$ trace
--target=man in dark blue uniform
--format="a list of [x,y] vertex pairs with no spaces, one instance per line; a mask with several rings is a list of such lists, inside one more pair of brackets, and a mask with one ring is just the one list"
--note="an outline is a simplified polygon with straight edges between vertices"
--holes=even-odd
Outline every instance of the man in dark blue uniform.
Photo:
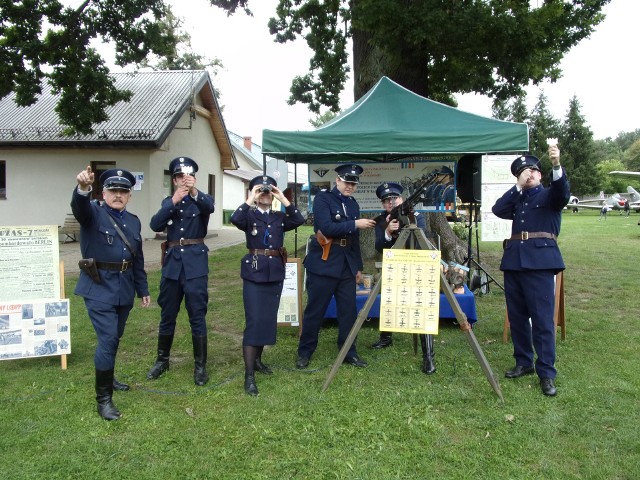
[[[277,318],[285,274],[286,252],[284,248],[284,233],[301,225],[306,221],[296,207],[277,186],[277,182],[270,176],[258,176],[251,180],[247,200],[234,211],[230,222],[245,233],[248,252],[241,260],[241,276],[243,280],[243,299],[246,324],[243,336],[243,356],[245,367],[245,392],[251,396],[259,395],[255,379],[255,370],[264,374],[271,374],[272,370],[262,362],[262,353],[265,345],[272,345],[276,344]],[[285,212],[271,210],[274,197],[278,199],[284,208]]]
[[205,385],[209,379],[206,371],[207,353],[207,339],[206,316],[208,300],[208,248],[204,241],[207,231],[210,214],[214,212],[214,199],[196,188],[197,163],[189,157],[178,157],[171,161],[169,170],[173,176],[174,194],[162,201],[161,208],[151,219],[150,226],[153,231],[158,232],[167,231],[167,239],[162,246],[164,254],[158,303],[162,308],[159,328],[157,358],[155,363],[148,373],[147,379],[156,379],[169,368],[169,358],[175,330],[177,316],[183,299],[189,316],[195,365],[194,370],[194,383],[199,386]]
[[[385,249],[392,248],[395,244],[401,227],[400,222],[396,219],[391,220],[389,215],[394,207],[403,203],[403,187],[399,184],[391,182],[386,182],[377,187],[376,194],[381,201],[384,211],[379,216],[375,218],[376,223],[375,232],[375,249],[380,253]],[[435,372],[433,344],[433,335],[420,335],[421,344],[423,355],[423,372],[430,374]],[[378,349],[385,348],[392,345],[392,332],[381,332],[378,341],[373,344],[371,348]],[[414,215],[416,226],[426,232],[426,217],[419,212],[415,212]]]
[[553,165],[551,186],[546,188],[541,185],[540,161],[532,155],[524,155],[514,160],[511,166],[511,172],[517,179],[516,185],[498,199],[492,209],[493,213],[500,218],[512,220],[512,236],[505,241],[501,269],[504,273],[506,303],[514,349],[515,367],[505,373],[507,378],[514,378],[534,373],[534,348],[537,355],[535,367],[543,393],[548,396],[556,396],[555,341],[554,310],[555,294],[554,276],[565,268],[557,242],[561,224],[562,210],[568,203],[570,195],[568,179],[560,164],[560,153],[557,145],[550,145],[549,157]]
[[[326,310],[333,295],[336,302],[338,329],[337,346],[341,349],[357,317],[356,297],[356,284],[360,281],[363,265],[359,241],[359,229],[373,228],[376,224],[373,219],[360,218],[359,204],[352,196],[356,189],[363,169],[359,165],[345,164],[336,168],[337,176],[336,185],[331,191],[323,190],[316,195],[313,203],[314,231],[318,234],[310,241],[308,253],[304,261],[307,272],[307,290],[308,298],[303,317],[302,331],[299,342],[296,368],[306,369],[317,346],[319,333]],[[344,359],[345,363],[363,368],[368,365],[357,356],[355,341]],[[323,255],[323,248],[318,239],[324,243],[329,239],[331,243],[328,255]]]
[[97,346],[94,356],[97,411],[106,420],[116,420],[122,415],[112,402],[113,389],[128,390],[129,386],[114,379],[115,359],[120,339],[123,335],[127,318],[133,306],[135,293],[141,298],[143,307],[149,307],[150,299],[142,249],[141,226],[139,219],[126,209],[132,186],[137,182],[131,173],[123,169],[106,170],[99,179],[103,187],[104,203],[90,202],[90,195],[95,176],[90,167],[77,175],[77,186],[74,190],[71,202],[72,211],[81,226],[80,245],[84,264],[89,264],[81,271],[75,291],[77,295],[82,296],[97,337]]

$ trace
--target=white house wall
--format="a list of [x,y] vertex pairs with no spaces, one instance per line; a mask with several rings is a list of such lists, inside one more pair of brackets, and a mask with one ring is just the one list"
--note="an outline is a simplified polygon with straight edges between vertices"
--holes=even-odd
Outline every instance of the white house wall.
[[219,229],[222,225],[223,174],[220,164],[220,154],[207,119],[200,117],[190,123],[186,112],[161,149],[138,149],[134,150],[73,148],[69,149],[0,149],[0,160],[6,161],[6,199],[0,200],[0,225],[63,225],[66,215],[71,213],[70,202],[73,189],[77,185],[75,176],[92,162],[115,162],[117,167],[144,174],[144,182],[139,190],[134,190],[128,206],[129,210],[140,218],[143,238],[152,238],[156,235],[149,227],[151,216],[156,213],[164,196],[163,187],[164,173],[173,157],[188,156],[196,160],[199,166],[197,187],[206,192],[208,188],[208,174],[215,175],[216,201],[216,212],[210,217],[209,230]]

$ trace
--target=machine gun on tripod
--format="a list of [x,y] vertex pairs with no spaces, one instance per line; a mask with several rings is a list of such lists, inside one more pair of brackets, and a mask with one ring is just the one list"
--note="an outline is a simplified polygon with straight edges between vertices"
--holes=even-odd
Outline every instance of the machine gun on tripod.
[[400,228],[393,233],[392,237],[397,238],[400,230],[404,227],[415,222],[415,215],[413,209],[418,203],[424,203],[424,202],[431,187],[441,184],[442,180],[448,176],[453,176],[451,170],[447,168],[443,168],[440,170],[436,170],[427,176],[426,180],[408,197],[401,204],[394,206],[392,210],[387,214],[383,214],[376,218],[376,222],[384,222],[384,228],[385,230],[391,221],[396,220],[400,223]]

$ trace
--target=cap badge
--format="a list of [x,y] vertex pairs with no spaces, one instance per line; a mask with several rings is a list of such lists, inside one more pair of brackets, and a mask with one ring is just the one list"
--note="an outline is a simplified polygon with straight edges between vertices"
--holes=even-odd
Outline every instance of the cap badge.
[[122,176],[123,175],[123,171],[122,170],[118,170],[117,173],[118,176]]

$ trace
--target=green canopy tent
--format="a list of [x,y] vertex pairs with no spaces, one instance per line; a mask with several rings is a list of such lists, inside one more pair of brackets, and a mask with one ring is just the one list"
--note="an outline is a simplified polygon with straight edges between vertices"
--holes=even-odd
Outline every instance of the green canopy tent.
[[386,77],[382,77],[374,87],[348,109],[315,131],[285,131],[263,130],[263,140],[262,151],[264,155],[294,163],[324,163],[349,161],[355,159],[360,161],[390,162],[418,155],[471,154],[520,152],[528,151],[528,128],[526,124],[503,121],[468,113],[417,95]]

